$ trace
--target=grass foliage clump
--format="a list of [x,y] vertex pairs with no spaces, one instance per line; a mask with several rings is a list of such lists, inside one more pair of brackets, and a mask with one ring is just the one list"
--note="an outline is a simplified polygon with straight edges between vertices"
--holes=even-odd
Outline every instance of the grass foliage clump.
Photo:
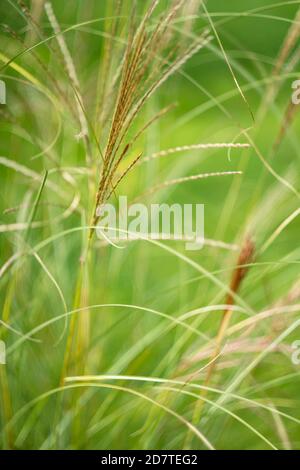
[[[2,0],[0,7],[1,19],[0,79],[6,84],[7,102],[0,105],[0,179],[1,183],[0,234],[0,339],[6,347],[6,364],[0,364],[0,440],[2,449],[300,449],[299,377],[300,368],[299,199],[299,106],[292,102],[292,83],[299,79],[300,2],[275,3],[265,0],[255,9],[249,0],[233,8],[226,0],[118,0],[88,1]],[[119,194],[143,203],[205,204],[205,239],[202,251],[185,251],[185,238],[147,240],[131,238],[121,243],[94,234],[100,217],[97,208],[107,202],[117,205]]]

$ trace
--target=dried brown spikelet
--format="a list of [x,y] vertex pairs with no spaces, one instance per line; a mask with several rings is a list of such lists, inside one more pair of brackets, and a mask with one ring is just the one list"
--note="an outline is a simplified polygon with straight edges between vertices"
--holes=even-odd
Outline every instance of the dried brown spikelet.
[[[135,16],[132,12],[128,35],[128,40],[120,72],[118,92],[104,154],[103,163],[100,176],[91,226],[95,226],[98,220],[97,207],[105,202],[112,193],[112,188],[116,188],[119,183],[140,159],[140,155],[130,164],[122,175],[118,177],[118,168],[127,155],[133,144],[149,125],[164,114],[166,110],[162,111],[155,116],[139,131],[135,134],[134,138],[126,142],[128,132],[136,118],[146,103],[162,84],[211,39],[207,31],[194,43],[190,46],[170,64],[164,57],[169,57],[172,40],[175,34],[170,25],[172,21],[181,9],[184,4],[183,0],[176,0],[172,2],[170,7],[158,21],[154,29],[148,28],[148,24],[155,9],[160,1],[154,0],[146,12],[138,27],[135,24]],[[90,238],[92,237],[94,230],[93,227],[90,232]]]

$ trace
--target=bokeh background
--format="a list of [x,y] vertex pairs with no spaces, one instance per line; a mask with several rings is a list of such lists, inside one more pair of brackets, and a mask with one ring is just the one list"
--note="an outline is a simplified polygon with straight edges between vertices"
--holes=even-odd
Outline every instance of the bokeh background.
[[[44,12],[43,1],[22,2],[3,0],[0,5],[1,26],[0,76],[7,86],[7,104],[0,107],[0,274],[1,339],[7,344],[7,365],[1,365],[1,448],[127,449],[206,448],[202,441],[187,430],[186,423],[194,420],[200,389],[168,382],[174,380],[202,385],[222,312],[218,309],[187,316],[183,325],[177,321],[188,312],[224,303],[228,286],[246,236],[252,236],[257,252],[240,291],[237,306],[244,310],[233,314],[225,349],[219,360],[211,383],[220,393],[210,392],[200,420],[193,423],[217,449],[300,449],[299,364],[292,363],[293,341],[300,339],[297,317],[300,292],[299,279],[299,153],[300,120],[297,107],[291,105],[292,83],[300,78],[299,1],[243,0],[206,0],[207,12],[191,0],[173,23],[179,47],[183,37],[193,40],[207,27],[212,29],[213,40],[167,81],[149,102],[136,124],[137,128],[170,103],[177,103],[163,118],[153,124],[137,143],[133,152],[147,156],[170,147],[203,143],[232,142],[251,143],[250,149],[188,150],[143,164],[129,173],[116,192],[132,200],[144,194],[147,189],[168,180],[206,172],[243,171],[242,175],[195,181],[170,186],[144,198],[144,202],[197,203],[205,204],[205,236],[209,241],[200,252],[186,252],[182,242],[164,242],[159,246],[142,241],[131,242],[120,250],[95,239],[83,283],[80,261],[89,223],[101,159],[94,148],[94,168],[87,166],[83,142],[77,139],[78,126],[56,93],[50,75],[56,80],[69,100],[75,102],[74,91],[68,82],[55,37],[45,42],[54,32]],[[76,69],[87,116],[94,124],[97,86],[107,35],[115,9],[113,0],[51,1],[60,29],[72,28],[63,34]],[[66,375],[116,376],[79,388],[61,382],[68,339],[76,337]],[[116,53],[111,58],[114,70],[118,67],[133,1],[122,1],[122,29],[115,35]],[[78,307],[78,290],[91,308],[63,316]],[[147,2],[137,2],[136,15],[144,14]],[[158,13],[167,9],[171,2],[161,1]],[[73,335],[70,331],[74,317],[80,317]],[[150,381],[152,376],[165,379],[164,385]],[[223,396],[233,383],[235,396]],[[141,381],[127,380],[124,376],[145,377]],[[33,24],[28,20],[27,11],[35,15]],[[273,314],[263,317],[260,312],[273,310]],[[106,389],[93,386],[106,383]],[[236,79],[247,101],[242,98]]]

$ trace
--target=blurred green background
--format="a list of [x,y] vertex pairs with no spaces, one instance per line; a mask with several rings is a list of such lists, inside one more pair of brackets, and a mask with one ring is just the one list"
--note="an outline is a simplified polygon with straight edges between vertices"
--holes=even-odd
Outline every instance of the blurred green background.
[[[254,145],[249,149],[187,151],[141,165],[126,177],[117,191],[132,200],[148,188],[167,180],[200,173],[239,170],[244,175],[195,181],[163,189],[145,202],[200,203],[205,204],[205,237],[230,245],[225,247],[207,245],[200,252],[187,253],[182,242],[163,242],[165,248],[142,241],[129,243],[121,250],[94,241],[88,273],[82,289],[88,298],[88,305],[105,305],[87,310],[81,328],[89,328],[89,340],[73,358],[87,375],[125,375],[173,379],[193,373],[191,382],[202,385],[205,375],[202,369],[210,358],[206,354],[218,330],[220,311],[195,315],[185,321],[199,333],[173,322],[185,313],[208,306],[222,304],[239,252],[231,245],[242,245],[246,233],[254,237],[257,255],[239,294],[246,313],[235,313],[231,324],[237,324],[275,306],[291,304],[289,296],[299,280],[299,218],[292,219],[265,250],[265,244],[299,206],[299,116],[296,111],[288,120],[293,83],[300,75],[299,32],[280,69],[275,69],[289,32],[299,24],[299,2],[209,0],[205,2],[210,18],[198,7],[193,30],[188,32],[192,40],[213,23],[237,81],[246,96],[248,105],[243,101],[216,37],[169,80],[150,101],[138,121],[139,127],[168,104],[177,103],[176,107],[149,128],[134,150],[147,155],[176,146],[215,142],[249,142],[247,134]],[[0,107],[0,188],[0,278],[2,321],[12,329],[0,325],[0,333],[7,346],[7,365],[1,365],[1,444],[3,448],[130,449],[140,448],[171,449],[185,447],[188,434],[186,426],[173,415],[143,398],[124,390],[84,388],[55,393],[49,397],[36,399],[60,386],[71,315],[58,321],[52,319],[74,309],[80,274],[80,258],[87,234],[81,227],[89,224],[89,213],[95,195],[88,185],[94,174],[86,165],[84,146],[76,137],[78,126],[55,94],[47,70],[51,72],[71,101],[75,93],[66,81],[64,67],[55,57],[56,39],[51,40],[54,52],[45,43],[33,48],[42,39],[28,20],[18,1],[3,1],[0,6],[1,24],[1,67],[26,47],[31,48],[0,71],[7,88],[7,104]],[[221,357],[211,386],[225,391],[260,354],[260,359],[233,392],[256,403],[230,397],[223,405],[241,420],[210,404],[206,404],[199,429],[217,449],[268,449],[267,438],[275,447],[300,449],[299,366],[291,363],[292,342],[300,338],[299,328],[295,327],[267,354],[266,348],[298,320],[295,307],[291,313],[283,312],[232,333],[226,340],[237,349]],[[114,8],[112,0],[53,0],[52,5],[61,29],[78,24],[64,35],[76,68],[88,116],[93,122],[99,65],[103,59],[105,31]],[[180,391],[167,392],[154,383],[129,381],[122,377],[118,380],[106,379],[105,383],[126,388],[145,395],[169,408],[191,422],[197,398]],[[27,226],[46,169],[49,173],[29,231]],[[42,9],[37,17],[44,38],[54,34]],[[122,20],[126,26],[133,2],[124,0]],[[179,18],[172,26],[182,35],[189,19]],[[193,448],[205,448],[195,436],[188,443]],[[21,336],[37,328],[35,342]],[[137,14],[143,15],[147,2],[137,2]],[[161,1],[158,11],[163,12],[171,2]],[[211,392],[208,397],[213,403],[221,396]],[[126,42],[126,28],[116,43]],[[25,247],[29,250],[24,256],[14,259]],[[75,375],[76,365],[72,363],[68,375]],[[196,360],[198,351],[204,351],[204,358]],[[183,388],[198,394],[200,390]],[[292,191],[280,178],[292,186]]]

